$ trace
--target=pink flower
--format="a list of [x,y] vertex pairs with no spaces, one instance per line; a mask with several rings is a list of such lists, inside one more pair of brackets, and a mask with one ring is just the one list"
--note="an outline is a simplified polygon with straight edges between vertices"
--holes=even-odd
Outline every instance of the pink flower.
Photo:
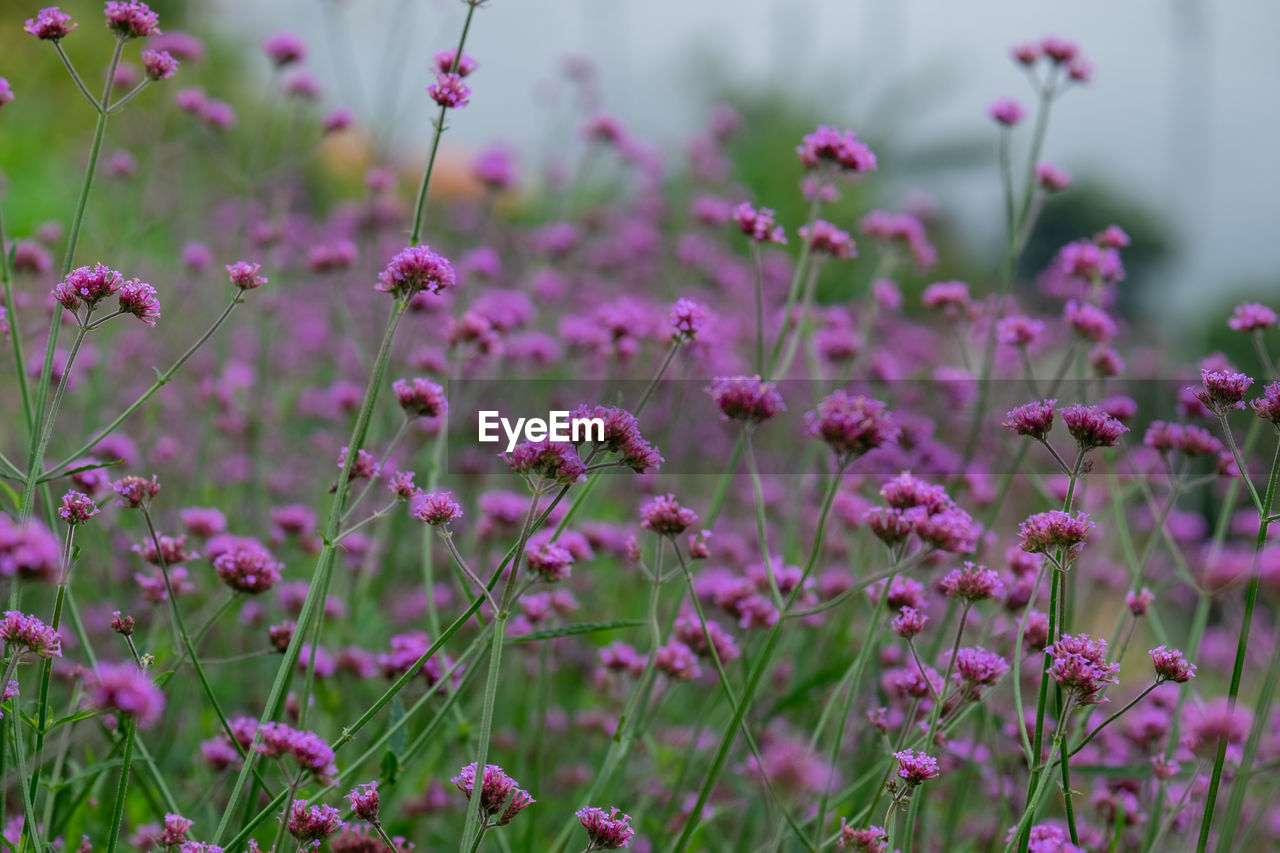
[[267,277],[258,275],[260,264],[239,261],[226,267],[231,283],[242,290],[257,289],[268,282]]
[[407,248],[398,253],[378,276],[379,282],[375,289],[405,298],[424,290],[433,293],[438,293],[455,285],[456,281],[453,267],[449,261],[426,246],[417,246]]
[[861,142],[851,130],[840,131],[831,126],[820,126],[813,133],[806,135],[796,150],[805,169],[815,169],[823,165],[828,165],[841,171],[851,173],[874,171],[877,166],[876,156],[867,145]]
[[153,81],[158,81],[170,79],[176,73],[179,63],[168,51],[160,50],[144,50],[141,54],[144,69],[148,78]]
[[1277,326],[1277,315],[1275,311],[1268,307],[1256,302],[1248,302],[1237,305],[1227,323],[1228,327],[1233,331],[1248,332],[1261,331]]
[[664,536],[678,536],[697,521],[698,517],[693,511],[680,505],[672,493],[652,498],[641,508],[642,526]]
[[1149,651],[1158,681],[1171,681],[1177,683],[1185,683],[1195,676],[1196,666],[1188,661],[1184,655],[1177,649],[1170,649],[1162,645]]
[[575,813],[580,823],[588,833],[589,840],[588,851],[596,851],[626,848],[636,832],[629,826],[630,816],[619,812],[618,808],[611,808],[607,815],[604,810],[596,807],[584,807]]
[[118,294],[120,312],[132,314],[149,327],[154,327],[161,315],[159,301],[154,287],[137,279],[131,279],[121,287]]
[[428,87],[428,96],[443,108],[460,108],[468,105],[472,89],[462,81],[462,75],[455,73],[442,73],[437,76],[436,82]]
[[26,20],[24,30],[42,40],[58,40],[66,36],[78,26],[70,16],[60,11],[58,6],[41,9],[37,14],[35,18]]
[[105,11],[108,27],[122,39],[144,38],[159,34],[158,17],[147,5],[139,0],[112,0],[106,4]]
[[1011,127],[1019,123],[1025,117],[1025,110],[1019,102],[1011,98],[1001,98],[991,104],[988,108],[988,115],[998,123],[1007,127]]
[[821,402],[815,410],[806,414],[806,430],[809,435],[821,439],[835,452],[842,463],[875,449],[898,441],[899,430],[883,402],[860,395],[851,395],[842,390],[837,390]]
[[906,781],[907,785],[911,787],[917,786],[924,781],[938,777],[940,772],[938,763],[936,759],[922,752],[917,753],[910,749],[893,753],[898,762],[898,776]]
[[785,410],[785,404],[774,383],[764,381],[758,376],[717,377],[706,390],[715,402],[726,420],[738,420],[753,424],[763,422]]
[[158,721],[165,706],[164,696],[147,675],[132,663],[111,664],[101,663],[86,679],[86,692],[91,705],[101,710],[124,714],[135,718],[138,726],[143,729],[149,729]]
[[303,61],[307,55],[306,45],[299,37],[289,32],[283,32],[266,39],[263,43],[262,48],[273,64],[279,67]]
[[423,522],[433,526],[447,525],[451,522],[463,516],[463,511],[460,505],[453,497],[451,492],[446,491],[423,495],[413,510],[414,517]]
[[1044,440],[1053,426],[1056,399],[1047,399],[1027,403],[1008,412],[1002,426],[1012,432],[1039,440]]

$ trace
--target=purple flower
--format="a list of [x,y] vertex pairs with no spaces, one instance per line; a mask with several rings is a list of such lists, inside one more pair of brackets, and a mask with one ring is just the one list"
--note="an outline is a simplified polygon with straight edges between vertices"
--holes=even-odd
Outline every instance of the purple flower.
[[1067,556],[1067,563],[1081,551],[1089,529],[1095,525],[1080,511],[1074,518],[1064,511],[1054,510],[1032,515],[1019,525],[1019,539],[1022,550],[1031,553],[1048,553],[1055,549],[1063,549]]
[[530,545],[526,550],[525,555],[530,569],[548,582],[561,582],[569,579],[574,558],[570,550],[562,545],[550,542]]
[[55,299],[68,310],[74,312],[83,304],[92,311],[103,300],[116,294],[125,283],[122,274],[102,264],[98,264],[92,267],[84,266],[74,270],[54,288]]
[[58,6],[41,9],[37,14],[35,18],[26,20],[24,30],[42,40],[58,40],[66,36],[78,26],[69,15],[60,11]]
[[1257,416],[1269,421],[1280,428],[1280,382],[1273,382],[1264,387],[1263,396],[1251,402],[1251,406]]
[[860,395],[854,396],[838,389],[818,404],[817,409],[806,414],[806,430],[809,435],[820,439],[830,446],[842,462],[896,441],[900,432],[883,402]]
[[160,50],[143,50],[141,54],[144,70],[148,78],[153,81],[158,81],[170,79],[176,73],[179,63],[168,51]]
[[432,100],[445,109],[465,107],[469,102],[471,91],[470,87],[463,82],[462,75],[455,73],[442,73],[437,76],[436,82],[428,87],[427,91]]
[[756,243],[766,243],[785,244],[787,241],[782,227],[776,225],[773,210],[767,207],[755,208],[748,202],[743,202],[732,209],[732,219],[742,233],[748,236]]
[[436,293],[454,286],[456,282],[454,270],[449,261],[426,246],[417,246],[407,248],[398,253],[378,276],[377,290],[394,294],[398,297],[408,298],[423,290]]
[[922,632],[928,620],[928,616],[913,607],[908,606],[901,608],[890,624],[891,628],[895,634],[904,639],[911,639]]
[[697,661],[697,656],[691,648],[679,640],[673,640],[657,649],[654,662],[657,669],[672,679],[678,681],[689,681],[697,678],[702,673]]
[[1174,649],[1170,649],[1162,645],[1149,651],[1158,681],[1171,681],[1177,683],[1185,683],[1195,676],[1196,666],[1188,661],[1181,651]]
[[1135,591],[1131,590],[1126,593],[1125,601],[1128,609],[1135,617],[1141,616],[1146,614],[1150,606],[1155,600],[1154,594],[1148,588],[1144,587],[1139,591]]
[[112,488],[120,497],[119,506],[134,509],[149,506],[150,502],[160,492],[160,486],[154,474],[150,480],[137,476],[130,476],[124,477],[112,483]]
[[318,848],[323,840],[338,831],[344,824],[340,819],[340,812],[336,808],[326,805],[309,806],[306,800],[294,800],[286,826],[292,836],[302,845]]
[[455,73],[460,77],[467,77],[479,67],[476,60],[464,51],[459,59],[457,49],[445,49],[434,54],[433,61],[436,71],[441,74]]
[[[364,479],[374,479],[378,477],[380,472],[380,466],[372,454],[361,448],[356,454],[356,458],[349,476],[351,480]],[[336,466],[341,470],[345,467],[349,451],[348,446],[343,446],[340,450]]]
[[105,13],[109,29],[122,39],[144,38],[160,34],[158,23],[158,15],[140,0],[112,0],[106,4]]
[[974,687],[993,685],[1009,671],[1009,664],[999,655],[981,647],[961,648],[957,653],[955,663],[956,671],[954,677],[958,685]]
[[1002,126],[1011,127],[1019,123],[1025,117],[1025,111],[1021,104],[1015,99],[1006,97],[997,100],[988,107],[988,115]]
[[1233,331],[1248,332],[1262,331],[1277,326],[1277,313],[1272,309],[1257,302],[1250,302],[1237,305],[1227,323],[1228,327]]
[[1038,163],[1035,168],[1037,182],[1041,189],[1049,193],[1061,192],[1069,188],[1072,182],[1070,174],[1061,168],[1049,163]]
[[[1076,300],[1071,300],[1066,304],[1064,316],[1067,322],[1078,334],[1097,343],[1107,343],[1114,338],[1118,331],[1115,321],[1102,309],[1090,303],[1081,303]],[[1095,245],[1089,242],[1089,246]]]
[[865,828],[856,828],[848,824],[846,819],[842,817],[840,833],[836,843],[837,849],[854,851],[852,853],[884,853],[887,849],[885,830],[881,827],[875,826],[869,826]]
[[1056,399],[1047,399],[1027,403],[1009,411],[1002,426],[1015,434],[1027,436],[1043,441],[1053,426]]
[[674,537],[679,535],[698,520],[698,515],[691,510],[680,505],[673,494],[669,494],[653,497],[641,508],[642,526],[660,535]]
[[283,565],[275,560],[267,549],[252,539],[235,541],[228,550],[215,552],[211,546],[210,558],[219,577],[227,586],[238,592],[255,595],[268,591],[280,581]]
[[[296,762],[299,768],[314,773],[319,780],[327,780],[337,774],[333,749],[315,732],[294,729],[282,723],[268,722],[256,728],[262,738],[254,747],[256,751],[268,758],[290,757]],[[247,746],[252,741],[253,731],[247,731],[247,737],[240,738],[242,745]],[[232,720],[233,729],[237,723]]]
[[899,762],[898,776],[906,781],[907,786],[913,787],[920,784],[924,781],[938,777],[940,772],[938,763],[936,759],[922,752],[917,753],[910,749],[892,754]]
[[88,495],[71,489],[62,497],[62,506],[59,512],[59,516],[70,525],[75,526],[84,523],[90,518],[99,513],[99,509],[93,500]]
[[124,714],[135,718],[138,726],[143,729],[149,729],[158,721],[165,706],[165,697],[147,675],[132,663],[111,664],[102,662],[86,679],[86,691],[90,705],[101,710]]
[[6,611],[0,621],[0,639],[7,643],[23,647],[37,656],[49,658],[61,655],[60,637],[58,631],[47,625],[34,615],[25,615],[18,611]]
[[523,475],[536,475],[562,485],[567,485],[585,479],[586,467],[579,457],[574,445],[563,442],[553,442],[544,440],[536,442],[521,442],[510,454],[503,454],[508,467],[514,472]]
[[940,585],[943,591],[948,597],[961,599],[971,602],[983,600],[999,595],[1002,590],[1002,585],[998,573],[984,566],[965,561],[963,568],[953,570],[943,577]]
[[307,52],[306,45],[298,36],[289,32],[282,32],[265,40],[262,45],[263,50],[274,65],[281,67],[306,60]]
[[511,189],[516,184],[516,167],[513,155],[508,149],[501,147],[491,147],[478,154],[472,166],[473,176],[491,190],[500,191]]
[[997,337],[1000,343],[1013,346],[1026,347],[1036,342],[1043,334],[1045,330],[1045,322],[1020,314],[1006,316],[997,322]]
[[620,813],[618,808],[611,808],[608,813],[597,807],[584,807],[575,813],[580,823],[588,833],[589,843],[587,850],[591,853],[596,851],[626,848],[636,833],[629,824],[630,816]]
[[412,512],[416,519],[433,526],[446,525],[464,515],[461,505],[453,498],[452,492],[446,491],[428,494],[420,498]]
[[1100,693],[1109,685],[1118,683],[1119,663],[1107,663],[1107,642],[1103,640],[1094,640],[1083,634],[1076,636],[1064,634],[1046,650],[1052,661],[1048,674],[1067,691],[1073,694],[1079,704],[1084,705],[1099,704],[1107,700]]
[[346,796],[354,813],[361,819],[371,823],[378,823],[380,806],[378,790],[376,781],[366,783],[359,784]]
[[257,289],[268,282],[267,277],[258,275],[260,264],[239,261],[226,267],[231,282],[242,290]]
[[161,315],[159,301],[154,287],[137,279],[131,279],[121,287],[118,294],[120,312],[132,314],[149,327],[154,327]]
[[800,238],[809,244],[814,252],[824,254],[836,259],[849,259],[857,256],[856,244],[849,233],[822,219],[816,219],[811,229],[807,226],[802,226],[798,231]]
[[1084,452],[1098,447],[1113,447],[1122,435],[1130,430],[1098,406],[1088,406],[1081,404],[1075,404],[1062,411],[1063,421],[1072,437],[1076,439]]
[[409,417],[424,417],[433,418],[440,417],[448,413],[449,409],[443,387],[427,379],[415,377],[411,380],[400,379],[393,383],[393,389],[397,402]]
[[682,340],[691,341],[696,339],[700,330],[705,326],[708,318],[708,311],[701,305],[691,300],[680,297],[672,307],[669,314],[669,322],[674,331],[674,336]]
[[758,375],[751,377],[744,376],[715,378],[706,390],[720,409],[725,420],[739,420],[751,424],[763,422],[785,410],[785,404],[775,385],[761,379]]
[[[488,827],[508,824],[521,810],[536,802],[527,792],[519,788],[517,782],[496,765],[486,765],[483,775],[480,809]],[[470,801],[473,793],[476,773],[476,763],[474,762],[461,769],[458,775],[450,780]]]
[[1202,370],[1201,377],[1203,387],[1195,390],[1195,396],[1208,410],[1222,417],[1233,409],[1242,409],[1246,406],[1243,401],[1248,388],[1252,385],[1253,379],[1244,374],[1228,370]]
[[796,150],[805,169],[816,169],[826,164],[844,172],[859,173],[876,170],[877,164],[875,155],[868,146],[861,142],[851,130],[840,131],[830,126],[819,126],[813,133],[806,135]]
[[164,820],[164,828],[156,840],[162,847],[171,847],[181,845],[187,841],[186,834],[195,822],[180,815],[172,813],[166,813]]

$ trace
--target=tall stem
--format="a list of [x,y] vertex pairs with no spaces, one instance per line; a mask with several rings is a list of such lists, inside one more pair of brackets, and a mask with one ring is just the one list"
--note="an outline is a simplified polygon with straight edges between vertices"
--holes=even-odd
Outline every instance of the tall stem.
[[[1234,711],[1242,679],[1252,619],[1260,586],[1260,578],[1256,562],[1267,541],[1271,511],[1280,474],[1280,444],[1278,442],[1264,497],[1254,496],[1260,523],[1255,548],[1255,566],[1246,593],[1245,606],[1228,695],[1229,706]],[[1197,853],[1203,853],[1207,846],[1228,743],[1224,736],[1218,745],[1197,844]],[[1261,726],[1267,725],[1268,711],[1274,692],[1262,692],[1240,768],[1246,779],[1261,736]],[[1228,804],[1228,819],[1222,826],[1218,849],[1229,851],[1235,830],[1234,821],[1238,818],[1246,791],[1240,779],[1232,784],[1232,794]],[[1229,428],[1223,417],[1223,425],[1242,477],[1249,483],[1247,470],[1242,464]],[[1265,678],[1274,689],[1276,664],[1273,659]]]
[[7,308],[7,318],[14,359],[14,365],[22,401],[24,414],[30,440],[34,439],[34,416],[27,379],[21,331],[13,297],[12,282],[12,271],[8,252],[4,250],[5,241],[2,210],[0,210],[0,282],[3,286],[4,304]]
[[123,816],[135,736],[136,723],[126,715],[121,715],[125,717],[124,749],[121,761],[121,769],[116,792],[110,831],[107,844],[107,853],[115,853],[123,821]]
[[[318,556],[306,597],[296,623],[296,627],[274,679],[265,708],[259,719],[264,722],[273,720],[281,710],[287,688],[313,617],[319,619],[323,616],[322,597],[336,558],[338,528],[345,497],[349,488],[355,459],[366,438],[373,410],[384,379],[396,331],[407,307],[407,300],[397,297],[390,313],[361,406],[348,443],[348,463],[342,466],[322,533],[324,544]],[[214,838],[214,843],[223,838],[246,790],[259,753],[251,749],[245,758]],[[310,697],[302,697],[304,705]]]
[[[33,511],[37,483],[45,452],[52,433],[52,427],[70,379],[72,369],[87,332],[86,327],[89,315],[85,316],[84,324],[79,326],[51,404],[47,417],[43,418],[38,430],[39,435],[33,446],[28,461],[28,466],[19,513],[20,522],[28,521]],[[53,323],[54,329],[61,323],[61,311],[55,314]]]
[[[99,160],[108,117],[106,111],[99,106],[98,116],[88,162],[69,235],[61,273],[64,278],[72,269],[89,196]],[[35,463],[28,466],[28,477],[37,476],[42,457],[38,458],[34,448],[39,440],[36,436],[44,429],[44,412],[51,380],[53,363],[60,326],[61,314],[57,313],[51,324],[40,378],[37,385],[34,411],[35,421],[31,459]],[[100,105],[105,104],[110,94],[123,47],[123,39],[117,39],[109,66]],[[24,491],[23,500],[24,510],[19,515],[24,520],[29,519],[34,495],[28,496]],[[26,491],[30,491],[33,484],[29,482]]]

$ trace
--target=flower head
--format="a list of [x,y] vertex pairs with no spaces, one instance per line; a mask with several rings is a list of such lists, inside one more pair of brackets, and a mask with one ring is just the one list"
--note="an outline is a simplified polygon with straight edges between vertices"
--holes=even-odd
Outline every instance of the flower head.
[[134,509],[149,506],[150,502],[160,492],[160,486],[154,474],[150,480],[137,476],[130,476],[124,477],[112,483],[112,488],[120,497],[119,503],[121,507]]
[[255,595],[268,591],[280,581],[283,564],[276,561],[267,549],[255,541],[246,539],[236,541],[226,550],[218,552],[212,558],[213,565],[220,579],[234,591]]
[[776,225],[774,211],[768,207],[755,208],[748,202],[743,202],[732,209],[732,219],[742,233],[748,236],[756,243],[768,243],[783,244],[787,242],[783,228]]
[[59,516],[70,525],[75,526],[84,523],[90,518],[99,513],[99,509],[93,500],[88,495],[71,489],[62,497],[62,507],[59,511]]
[[913,787],[920,784],[924,781],[938,777],[941,773],[936,759],[922,752],[917,753],[910,749],[893,753],[899,764],[898,776],[906,781],[907,785]]
[[1015,99],[1006,97],[997,100],[988,107],[988,114],[999,124],[1007,127],[1011,127],[1019,123],[1025,117],[1025,111],[1021,104]]
[[948,597],[974,602],[997,596],[1003,589],[998,572],[967,561],[961,569],[952,570],[941,580],[941,588]]
[[1233,409],[1241,409],[1245,407],[1244,398],[1248,388],[1253,384],[1253,379],[1245,374],[1227,370],[1203,370],[1201,374],[1202,387],[1194,392],[1197,399],[1213,413],[1221,416]]
[[981,647],[961,648],[956,654],[954,679],[962,686],[977,687],[993,685],[1009,671],[1009,664],[1004,658]]
[[723,417],[728,420],[738,420],[753,424],[767,420],[785,410],[785,404],[775,385],[756,376],[739,376],[735,377],[720,377],[713,380],[707,391],[720,409]]
[[586,467],[579,457],[576,449],[571,443],[544,441],[534,442],[522,442],[510,453],[503,455],[508,466],[513,472],[523,475],[536,475],[563,485],[579,482],[586,477]]
[[294,800],[286,826],[292,836],[302,845],[309,845],[318,848],[323,840],[336,832],[344,825],[340,818],[340,810],[328,805],[319,805],[309,806],[306,800]]
[[1177,683],[1185,683],[1195,676],[1196,666],[1188,661],[1181,651],[1162,645],[1149,651],[1158,681],[1171,681]]
[[901,608],[889,625],[895,634],[904,639],[911,639],[922,632],[928,620],[928,615],[910,606],[906,606]]
[[809,435],[821,439],[843,460],[859,456],[897,440],[899,432],[884,402],[859,395],[851,395],[842,390],[837,390],[818,404],[817,409],[806,414],[806,430]]
[[856,828],[848,823],[842,816],[840,834],[836,844],[837,849],[854,851],[852,853],[885,853],[887,846],[886,842],[887,836],[883,827],[871,826],[863,828]]
[[1248,332],[1262,331],[1277,326],[1277,313],[1272,309],[1257,302],[1248,302],[1237,305],[1227,323],[1228,327],[1233,331]]
[[307,52],[306,45],[298,36],[289,32],[283,32],[270,37],[264,41],[262,46],[263,50],[274,65],[281,67],[306,60]]
[[454,498],[450,491],[425,494],[418,502],[412,513],[418,520],[433,526],[439,526],[446,525],[463,516],[463,511],[461,506]]
[[433,57],[433,63],[438,73],[455,73],[461,77],[466,77],[473,73],[479,67],[477,61],[467,53],[463,52],[460,57],[456,49],[448,49],[437,52]]
[[442,73],[437,76],[436,82],[429,86],[427,91],[432,100],[444,108],[460,108],[468,105],[471,94],[471,88],[463,82],[463,75],[456,73]]
[[811,227],[803,226],[798,230],[800,238],[811,246],[813,251],[837,259],[849,259],[857,256],[856,244],[849,233],[822,219],[816,219]]
[[456,281],[453,267],[449,261],[426,246],[413,246],[405,249],[398,253],[378,276],[379,282],[375,289],[393,294],[406,299],[423,290],[436,293],[454,286]]
[[379,819],[380,804],[376,780],[358,785],[346,796],[354,813],[363,820],[373,823],[377,823]]
[[670,324],[674,331],[674,337],[687,341],[695,340],[699,332],[706,324],[708,317],[708,312],[701,304],[685,298],[679,298],[670,310],[669,319]]
[[1062,411],[1063,421],[1072,437],[1076,439],[1082,450],[1087,451],[1095,448],[1115,446],[1121,435],[1130,430],[1100,407],[1075,404]]
[[1280,382],[1273,382],[1264,387],[1263,396],[1252,401],[1250,405],[1257,416],[1269,421],[1280,428]]
[[449,409],[444,390],[440,385],[424,378],[416,377],[411,380],[400,379],[393,383],[393,389],[397,402],[409,417],[426,417],[431,418],[440,417],[448,413]]
[[169,80],[175,74],[179,64],[178,60],[173,57],[169,51],[161,50],[143,50],[141,56],[144,70],[148,78],[153,81]]
[[698,520],[698,515],[691,510],[680,505],[673,494],[669,494],[653,497],[641,508],[642,526],[661,535],[674,537],[679,535]]
[[629,824],[630,816],[620,813],[617,808],[611,808],[608,813],[597,807],[584,807],[575,813],[580,823],[588,833],[589,840],[588,851],[608,850],[626,848],[635,834],[634,829]]
[[35,18],[26,20],[24,30],[42,40],[58,40],[66,36],[78,26],[68,14],[61,12],[57,6],[40,9]]
[[1064,634],[1046,650],[1052,661],[1048,674],[1066,690],[1073,694],[1079,704],[1084,705],[1099,704],[1105,700],[1100,693],[1109,685],[1118,683],[1119,663],[1107,663],[1107,641],[1100,639],[1094,640],[1083,634],[1076,636]]
[[1056,399],[1046,399],[1027,403],[1009,411],[1002,426],[1018,435],[1028,436],[1043,441],[1053,426]]
[[806,135],[796,150],[803,166],[811,170],[826,165],[843,172],[856,173],[874,171],[877,166],[876,156],[867,145],[859,140],[851,129],[842,131],[830,126],[819,126],[814,132]]
[[102,264],[98,264],[92,267],[86,266],[75,269],[64,278],[54,289],[55,299],[68,310],[75,312],[82,304],[93,310],[102,300],[114,295],[124,286],[125,281],[120,273]]
[[135,718],[138,726],[144,729],[150,728],[158,721],[165,706],[164,696],[148,675],[132,663],[110,664],[101,662],[86,681],[86,689],[90,704],[99,709],[123,714]]
[[158,23],[158,15],[140,0],[111,0],[106,3],[105,14],[109,29],[122,39],[144,38],[160,34]]
[[6,611],[0,621],[0,638],[6,643],[16,645],[40,657],[49,658],[61,655],[60,637],[58,631],[47,625],[34,615],[25,615],[18,611]]
[[[507,774],[498,765],[486,765],[481,786],[480,810],[487,824],[491,826],[506,825],[522,810],[535,802],[528,792],[519,788],[519,783]],[[458,775],[450,780],[470,801],[473,794],[476,774],[476,762],[461,768]]]
[[240,261],[226,266],[231,282],[242,290],[257,289],[268,282],[267,276],[259,276],[260,264]]
[[1048,553],[1055,549],[1064,549],[1068,562],[1081,551],[1088,532],[1094,525],[1083,512],[1079,512],[1073,517],[1060,509],[1032,515],[1019,525],[1019,539],[1022,550],[1031,553]]
[[149,327],[154,327],[161,315],[159,301],[154,287],[137,279],[131,279],[124,284],[119,291],[119,308],[122,313],[132,314]]

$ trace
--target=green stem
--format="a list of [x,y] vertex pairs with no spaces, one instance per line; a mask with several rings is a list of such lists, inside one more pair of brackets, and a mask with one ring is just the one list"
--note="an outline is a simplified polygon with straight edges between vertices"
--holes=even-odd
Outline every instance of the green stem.
[[[37,483],[54,422],[70,380],[71,371],[87,332],[85,326],[79,326],[51,404],[48,414],[41,422],[38,439],[35,443],[28,461],[28,467],[19,514],[20,522],[26,522],[33,512]],[[61,322],[60,310],[54,317],[53,326],[55,329]],[[88,314],[84,321],[88,322]]]
[[[275,719],[282,707],[288,684],[299,656],[302,643],[313,617],[319,619],[323,616],[322,590],[326,589],[336,556],[336,538],[344,500],[348,490],[355,459],[366,438],[373,410],[385,375],[396,330],[407,307],[407,300],[397,298],[390,313],[361,407],[348,442],[348,462],[340,471],[323,532],[324,544],[318,557],[307,595],[298,617],[295,630],[275,676],[264,711],[259,719],[264,722]],[[232,814],[236,811],[249,783],[258,753],[252,749],[247,753],[212,843],[217,843],[227,832]],[[303,697],[304,704],[310,697]]]
[[121,715],[125,718],[124,749],[121,761],[121,769],[116,793],[111,826],[107,844],[107,853],[115,853],[123,821],[123,816],[135,734],[136,724],[129,715]]
[[[1255,548],[1254,570],[1247,590],[1245,612],[1238,643],[1229,692],[1229,703],[1234,710],[1242,677],[1252,616],[1259,589],[1258,555],[1266,545],[1269,528],[1269,518],[1280,475],[1280,441],[1278,443],[1265,494],[1258,504],[1260,526]],[[1279,656],[1273,654],[1265,675],[1264,686],[1254,710],[1254,719],[1240,765],[1242,778],[1248,778],[1264,729],[1270,727],[1270,708],[1280,674]],[[1198,851],[1205,850],[1228,743],[1224,737],[1218,746],[1198,842]],[[1239,777],[1232,783],[1226,821],[1221,826],[1218,849],[1230,851],[1246,792],[1246,786]],[[1242,466],[1241,475],[1247,479],[1247,472]]]
[[[4,250],[4,231],[2,210],[0,210],[0,282],[3,286],[4,303],[8,310],[7,317],[14,358],[14,365],[22,401],[26,425],[30,436],[34,437],[34,416],[26,374],[25,359],[19,322],[13,297],[12,282],[12,272],[9,253]],[[15,473],[21,476],[22,472],[15,469]]]
[[114,431],[130,416],[171,380],[172,378],[218,329],[230,315],[235,306],[243,302],[243,297],[238,291],[221,315],[214,322],[179,358],[168,370],[158,376],[157,380],[113,421],[95,433],[91,439],[39,477],[38,482],[46,482],[57,477],[59,473],[91,450],[100,442]]

